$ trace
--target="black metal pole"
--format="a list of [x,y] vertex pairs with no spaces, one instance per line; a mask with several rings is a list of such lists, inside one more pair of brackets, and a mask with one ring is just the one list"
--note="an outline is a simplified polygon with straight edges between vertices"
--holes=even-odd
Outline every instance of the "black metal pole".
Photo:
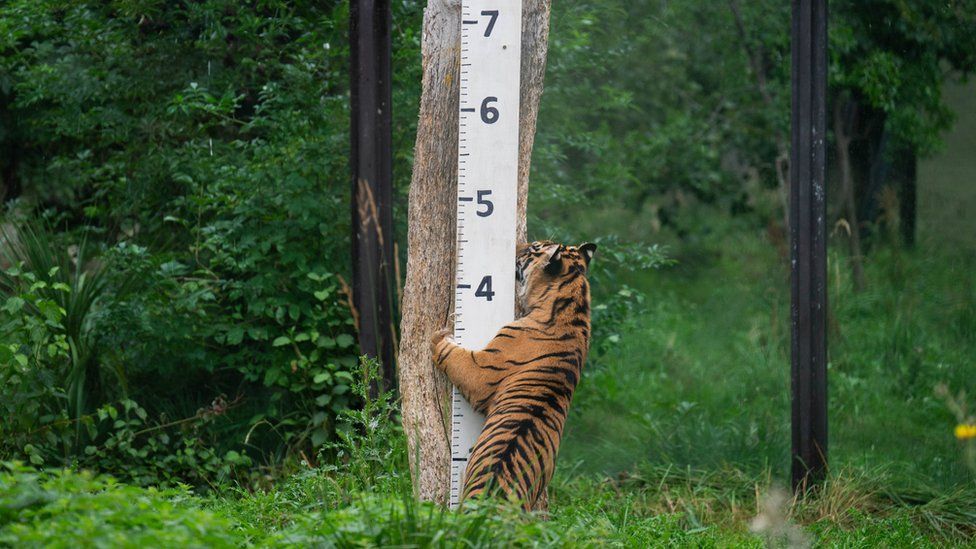
[[391,16],[389,0],[352,0],[350,7],[351,81],[352,251],[354,304],[358,312],[360,349],[363,354],[379,358],[383,366],[383,380],[386,388],[393,388],[396,384],[393,342],[394,279],[393,266],[392,176],[391,59]]
[[826,175],[827,20],[827,0],[792,0],[792,140],[790,182],[790,205],[792,318],[792,482],[794,489],[801,489],[825,476],[827,468],[827,347],[826,332],[827,288],[825,211]]

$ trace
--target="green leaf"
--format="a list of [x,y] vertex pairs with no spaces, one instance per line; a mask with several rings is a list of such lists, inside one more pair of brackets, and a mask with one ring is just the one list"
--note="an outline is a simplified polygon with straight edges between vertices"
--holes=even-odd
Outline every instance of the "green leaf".
[[265,372],[264,381],[264,385],[269,387],[274,386],[281,377],[282,374],[280,369],[276,368],[270,368]]
[[312,444],[316,447],[320,446],[329,440],[329,433],[322,429],[317,429],[312,433],[311,440]]
[[317,384],[326,382],[330,380],[332,376],[329,372],[322,372],[315,375],[312,382]]
[[273,342],[273,347],[279,347],[290,344],[292,340],[287,336],[278,336]]
[[9,297],[4,305],[4,309],[11,314],[14,314],[20,311],[26,304],[25,300],[17,296]]
[[347,334],[341,334],[335,339],[340,348],[346,348],[352,346],[355,340],[351,335]]
[[245,333],[244,328],[237,326],[230,328],[227,333],[226,338],[227,343],[231,345],[236,345],[241,343],[243,339]]

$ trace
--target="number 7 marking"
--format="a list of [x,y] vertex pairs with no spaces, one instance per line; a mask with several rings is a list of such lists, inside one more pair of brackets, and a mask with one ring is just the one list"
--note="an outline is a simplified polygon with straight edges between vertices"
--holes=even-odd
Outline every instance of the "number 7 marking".
[[486,37],[490,37],[491,34],[499,15],[499,10],[485,10],[481,12],[481,16],[490,16],[490,20],[486,28],[484,35]]

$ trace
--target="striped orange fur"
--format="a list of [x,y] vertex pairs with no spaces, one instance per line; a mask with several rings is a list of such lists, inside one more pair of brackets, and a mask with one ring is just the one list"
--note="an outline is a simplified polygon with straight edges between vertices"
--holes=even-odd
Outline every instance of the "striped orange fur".
[[590,336],[590,292],[586,275],[589,262],[596,249],[596,245],[566,246],[548,241],[519,245],[516,266],[517,305],[521,317],[502,328],[483,350],[469,350],[456,345],[448,329],[436,333],[430,342],[435,366],[446,373],[476,410],[486,415],[486,423],[472,451],[465,478],[463,499],[499,491],[507,497],[518,499],[528,510],[544,506],[546,489],[551,478],[569,406],[588,351]]

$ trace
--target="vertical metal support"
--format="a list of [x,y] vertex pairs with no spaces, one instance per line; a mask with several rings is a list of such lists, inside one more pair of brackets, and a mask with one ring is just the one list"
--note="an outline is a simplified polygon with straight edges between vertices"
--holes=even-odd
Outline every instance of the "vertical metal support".
[[384,386],[389,389],[396,386],[393,343],[395,334],[393,321],[394,297],[392,194],[391,41],[391,16],[389,0],[352,0],[350,6],[351,80],[352,251],[353,271],[353,300],[358,313],[359,344],[362,353],[378,358],[382,362]]
[[825,211],[826,176],[827,0],[792,0],[792,141],[790,179],[790,205],[792,318],[792,486],[799,489],[824,477],[827,467],[827,344],[826,337],[827,283]]

